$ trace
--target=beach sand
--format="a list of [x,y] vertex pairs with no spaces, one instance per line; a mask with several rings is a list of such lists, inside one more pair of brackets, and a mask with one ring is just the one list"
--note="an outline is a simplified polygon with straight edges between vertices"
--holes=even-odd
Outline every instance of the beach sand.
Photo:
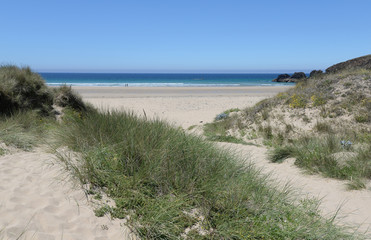
[[[14,239],[23,232],[25,239],[130,239],[128,228],[120,226],[120,221],[111,221],[108,217],[99,218],[95,217],[92,207],[88,202],[83,191],[75,188],[72,182],[62,174],[60,166],[54,163],[56,157],[42,149],[37,149],[33,152],[18,152],[0,157],[0,239]],[[129,110],[141,115],[160,118],[171,122],[175,125],[187,128],[193,125],[212,121],[217,114],[231,108],[244,108],[252,105],[263,99],[274,95],[287,89],[287,87],[266,87],[182,88],[82,87],[72,87],[81,94],[84,100],[98,107],[122,110]],[[225,144],[219,144],[231,148],[245,156],[250,155],[252,161],[266,172],[273,172],[273,178],[279,180],[279,184],[283,186],[289,181],[292,187],[300,190],[302,196],[321,198],[323,203],[320,208],[324,215],[328,217],[335,213],[338,206],[342,205],[341,217],[346,214],[344,218],[338,220],[339,224],[359,224],[365,232],[371,223],[371,191],[367,190],[355,191],[346,191],[345,182],[320,177],[306,175],[293,165],[292,161],[281,164],[270,163],[267,159],[267,150],[263,147],[248,146]]]
[[137,114],[146,116],[152,118],[161,118],[184,128],[194,125],[206,122],[211,122],[217,114],[231,108],[238,108],[243,109],[247,107],[252,106],[259,101],[275,95],[280,92],[284,91],[289,88],[285,86],[274,87],[268,86],[262,87],[165,87],[155,87],[151,88],[143,87],[73,87],[83,98],[86,101],[96,106],[101,108],[133,111]]
[[6,240],[23,239],[28,240],[32,239],[39,240],[83,240],[90,239],[94,240],[111,239],[131,239],[130,231],[128,228],[119,226],[122,221],[116,220],[112,220],[108,217],[96,217],[84,191],[71,180],[62,168],[60,164],[55,164],[57,160],[55,156],[46,152],[45,149],[38,148],[31,152],[18,151],[0,157],[0,240]]

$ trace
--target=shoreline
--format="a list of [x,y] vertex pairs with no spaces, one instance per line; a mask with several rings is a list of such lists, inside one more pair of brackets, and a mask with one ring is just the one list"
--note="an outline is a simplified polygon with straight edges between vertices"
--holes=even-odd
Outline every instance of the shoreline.
[[277,93],[285,91],[294,86],[251,86],[229,87],[119,87],[97,86],[72,86],[72,88],[84,98],[131,98],[154,97],[187,97],[220,96],[229,96],[231,97],[236,96],[265,97],[270,97],[276,95]]

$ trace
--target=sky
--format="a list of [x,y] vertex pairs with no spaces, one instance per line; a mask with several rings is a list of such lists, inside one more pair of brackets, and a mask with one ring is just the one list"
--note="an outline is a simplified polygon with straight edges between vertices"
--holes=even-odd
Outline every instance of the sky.
[[66,0],[62,1],[50,0],[1,0],[0,17],[0,64],[15,64],[21,66],[30,66],[33,70],[41,72],[111,72],[152,73],[161,72],[196,73],[200,72],[221,73],[245,73],[309,71],[315,69],[324,69],[336,63],[371,53],[371,0],[313,0],[309,1],[245,0],[114,0],[103,1],[99,0]]

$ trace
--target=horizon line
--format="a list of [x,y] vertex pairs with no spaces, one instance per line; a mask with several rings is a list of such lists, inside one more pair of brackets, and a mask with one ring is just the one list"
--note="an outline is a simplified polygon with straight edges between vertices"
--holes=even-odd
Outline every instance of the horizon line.
[[38,73],[66,73],[87,74],[282,74],[289,73],[287,74],[298,72],[305,72],[303,73],[308,74],[313,70],[309,71],[292,70],[288,71],[267,71],[247,72],[211,72],[207,71],[203,72],[165,72],[167,71],[161,72],[129,72],[109,71],[35,71]]

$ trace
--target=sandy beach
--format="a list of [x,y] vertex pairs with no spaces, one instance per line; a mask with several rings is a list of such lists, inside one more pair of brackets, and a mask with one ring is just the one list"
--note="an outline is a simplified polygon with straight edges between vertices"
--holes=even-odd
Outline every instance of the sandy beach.
[[[7,239],[13,239],[24,231],[24,237],[37,237],[34,239],[131,239],[127,228],[121,227],[119,222],[104,218],[95,217],[92,207],[87,203],[85,195],[82,190],[74,188],[69,179],[60,181],[60,166],[53,164],[56,157],[39,148],[35,152],[29,153],[24,152],[7,155],[0,157],[0,217],[0,234],[4,227],[2,235]],[[279,92],[285,91],[289,87],[189,88],[169,88],[73,87],[85,100],[97,107],[132,111],[138,114],[164,119],[184,128],[194,125],[212,121],[217,114],[231,108],[244,108],[252,105],[265,98],[273,96]],[[366,231],[371,225],[371,208],[368,204],[371,200],[371,194],[370,190],[352,191],[347,191],[344,184],[340,181],[314,176],[305,175],[290,162],[283,164],[268,163],[266,149],[262,147],[221,144],[230,147],[244,155],[250,155],[252,161],[266,172],[271,172],[282,186],[289,182],[293,188],[299,189],[302,196],[321,198],[323,203],[320,208],[324,216],[328,217],[335,213],[338,206],[343,206],[338,223],[345,224],[359,225],[362,231]]]
[[262,87],[155,87],[151,88],[147,87],[73,87],[83,98],[86,101],[100,108],[107,108],[121,110],[129,110],[141,115],[145,113],[148,117],[152,117],[163,119],[175,124],[184,128],[205,122],[211,122],[217,114],[231,108],[238,108],[242,109],[253,105],[259,101],[290,88],[286,86],[279,86],[275,87],[267,86]]

